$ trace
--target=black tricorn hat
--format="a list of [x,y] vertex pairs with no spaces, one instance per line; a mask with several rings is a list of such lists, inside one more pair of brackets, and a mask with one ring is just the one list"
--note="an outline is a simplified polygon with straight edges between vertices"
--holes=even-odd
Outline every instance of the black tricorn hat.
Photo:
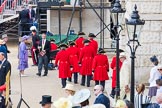
[[103,48],[99,48],[98,53],[106,53]]
[[[119,53],[124,52],[126,52],[124,50],[120,49],[119,48]],[[116,50],[115,53],[117,52]]]
[[85,33],[83,32],[78,32],[78,36],[81,35],[85,35]]
[[43,95],[42,97],[42,101],[40,101],[40,104],[52,104],[54,102],[51,102],[51,96],[49,95]]
[[69,41],[69,45],[76,45],[74,41]]
[[158,60],[156,56],[155,55],[151,57],[150,60],[152,62],[158,62]]
[[69,46],[64,43],[63,43],[59,45],[59,48],[64,47],[69,48],[67,47]]
[[55,42],[55,39],[50,39],[50,41]]
[[95,37],[97,36],[92,33],[89,33],[88,37]]
[[89,43],[91,41],[87,39],[86,40],[85,38],[84,43]]

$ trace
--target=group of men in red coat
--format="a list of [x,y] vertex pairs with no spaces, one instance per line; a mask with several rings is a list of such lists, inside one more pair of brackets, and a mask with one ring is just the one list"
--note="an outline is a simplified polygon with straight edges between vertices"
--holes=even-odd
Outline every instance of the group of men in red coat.
[[63,89],[66,85],[66,82],[67,78],[70,82],[71,80],[72,74],[74,74],[74,83],[77,84],[78,82],[78,74],[80,74],[82,76],[81,81],[81,85],[84,86],[90,87],[90,82],[92,78],[92,72],[94,72],[94,76],[95,84],[103,84],[101,85],[105,86],[105,80],[107,80],[109,79],[108,74],[109,68],[108,59],[106,55],[104,55],[105,51],[101,48],[99,50],[97,55],[98,46],[97,41],[93,40],[96,36],[92,33],[91,33],[88,35],[89,39],[85,39],[85,33],[81,32],[79,33],[78,34],[79,37],[75,42],[71,41],[69,42],[69,46],[68,46],[65,44],[61,44],[59,47],[61,50],[57,53],[55,61],[55,66],[58,66],[59,72],[59,78],[61,78],[62,87]]

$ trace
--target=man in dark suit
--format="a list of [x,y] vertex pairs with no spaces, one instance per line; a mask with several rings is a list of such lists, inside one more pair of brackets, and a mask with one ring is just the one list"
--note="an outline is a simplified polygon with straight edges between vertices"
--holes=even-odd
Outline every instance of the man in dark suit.
[[10,64],[8,60],[7,62],[7,59],[5,57],[3,52],[0,52],[0,62],[1,60],[0,69],[0,86],[5,84],[6,80],[6,76],[9,71],[11,71],[11,64]]
[[45,71],[43,76],[47,76],[48,72],[48,63],[50,55],[49,51],[50,53],[50,43],[47,39],[46,41],[46,34],[44,33],[42,33],[42,38],[38,46],[39,53],[38,58],[38,73],[35,75],[41,76],[42,67],[44,64],[44,69]]
[[108,97],[103,94],[103,86],[101,85],[96,85],[94,88],[94,93],[96,97],[96,99],[94,103],[95,104],[101,104],[105,105],[106,108],[110,108],[110,101]]
[[19,18],[21,30],[22,32],[22,36],[27,35],[29,34],[28,30],[29,32],[29,14],[28,10],[23,7],[22,6],[23,10],[19,13]]
[[29,7],[28,11],[29,17],[29,21],[30,25],[29,23],[30,27],[32,26],[34,21],[35,21],[35,13],[34,9],[33,9],[31,4],[29,4],[29,6],[27,7]]

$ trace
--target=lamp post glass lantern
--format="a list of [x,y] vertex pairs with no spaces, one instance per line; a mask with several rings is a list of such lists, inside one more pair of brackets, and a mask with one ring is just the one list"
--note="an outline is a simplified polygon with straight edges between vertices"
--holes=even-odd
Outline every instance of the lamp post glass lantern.
[[140,17],[137,10],[137,6],[135,4],[134,10],[131,15],[131,18],[130,19],[126,19],[126,26],[128,34],[128,40],[129,38],[127,45],[129,46],[131,53],[131,57],[130,55],[131,61],[131,92],[130,99],[133,104],[134,102],[134,92],[135,86],[134,88],[135,82],[135,62],[134,62],[136,50],[137,50],[138,46],[140,46],[139,38],[140,36],[141,30],[143,26],[145,23],[145,21],[144,20],[140,20]]
[[122,29],[122,26],[120,25],[124,15],[125,11],[125,9],[123,9],[122,10],[121,5],[119,0],[115,0],[115,1],[111,9],[110,8],[111,18],[112,18],[114,27],[113,28],[115,34],[116,46],[116,90],[115,88],[116,94],[116,99],[119,99],[120,97],[120,77],[119,70],[120,72],[119,65],[119,40],[120,40],[119,36]]

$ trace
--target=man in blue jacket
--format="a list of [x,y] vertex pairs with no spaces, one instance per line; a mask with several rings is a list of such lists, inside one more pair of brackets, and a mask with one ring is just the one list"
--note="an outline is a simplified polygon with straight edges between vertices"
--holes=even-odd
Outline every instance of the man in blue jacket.
[[96,85],[94,88],[94,93],[96,97],[96,99],[94,103],[95,104],[101,104],[105,105],[106,108],[110,108],[110,101],[108,97],[103,94],[103,86],[101,85]]

